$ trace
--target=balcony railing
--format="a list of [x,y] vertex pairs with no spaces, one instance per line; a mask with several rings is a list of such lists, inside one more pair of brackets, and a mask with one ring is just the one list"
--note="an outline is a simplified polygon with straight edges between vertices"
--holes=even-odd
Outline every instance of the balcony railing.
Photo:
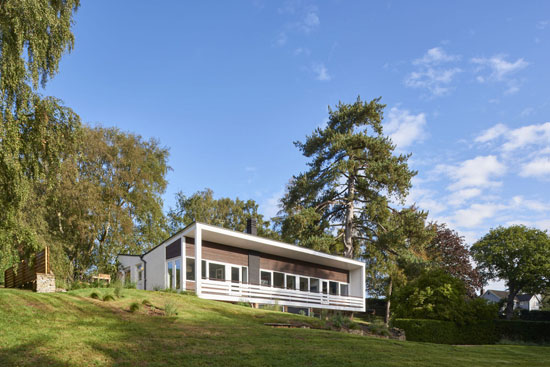
[[253,303],[265,303],[301,307],[325,308],[355,311],[364,311],[364,300],[360,297],[335,295],[272,287],[268,286],[256,285],[230,281],[203,279],[201,282],[201,297],[211,299],[234,301],[245,301]]

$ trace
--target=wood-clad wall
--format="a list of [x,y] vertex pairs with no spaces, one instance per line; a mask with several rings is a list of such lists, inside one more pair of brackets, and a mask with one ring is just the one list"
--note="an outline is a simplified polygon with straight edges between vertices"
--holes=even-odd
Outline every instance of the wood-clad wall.
[[[13,266],[5,270],[4,276],[6,288],[15,288],[24,286],[36,281],[36,273],[42,273],[49,274],[51,273],[49,257],[49,248],[47,247],[35,255],[35,259],[33,267],[31,268],[28,261],[22,261],[16,266]],[[15,269],[17,267],[17,272]]]
[[[203,249],[202,260],[218,261],[243,266],[249,266],[249,255],[251,252],[260,257],[260,269],[289,273],[311,277],[320,278],[344,282],[349,282],[349,274],[347,270],[344,270],[289,258],[262,253],[211,242],[204,240],[202,245]],[[194,257],[195,252],[194,239],[186,237],[186,255]],[[252,282],[252,272],[250,279]]]

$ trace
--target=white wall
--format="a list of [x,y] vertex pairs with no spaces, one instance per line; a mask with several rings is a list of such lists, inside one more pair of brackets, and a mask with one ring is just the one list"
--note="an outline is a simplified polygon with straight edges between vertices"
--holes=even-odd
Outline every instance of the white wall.
[[166,289],[166,276],[165,263],[166,251],[165,249],[166,243],[164,243],[143,257],[146,262],[146,290],[154,290],[155,288]]
[[349,275],[350,277],[349,282],[350,280],[350,295],[352,296],[365,298],[365,271],[364,267],[361,267],[350,271]]

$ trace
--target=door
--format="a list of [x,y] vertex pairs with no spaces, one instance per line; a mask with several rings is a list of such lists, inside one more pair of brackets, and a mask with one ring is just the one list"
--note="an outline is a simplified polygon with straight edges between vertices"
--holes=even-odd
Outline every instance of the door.
[[232,266],[230,270],[231,272],[231,277],[230,290],[233,295],[240,295],[241,290],[240,283],[240,275],[241,271],[240,267],[234,267]]
[[322,292],[321,299],[321,304],[327,304],[329,303],[328,296],[328,281],[322,281],[321,288]]

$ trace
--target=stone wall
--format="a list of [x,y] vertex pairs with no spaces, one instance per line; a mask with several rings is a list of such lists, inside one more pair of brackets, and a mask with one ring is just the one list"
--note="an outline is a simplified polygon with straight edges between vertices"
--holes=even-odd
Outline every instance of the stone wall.
[[36,276],[35,288],[34,290],[39,293],[52,293],[56,291],[55,277],[53,274],[37,273]]

